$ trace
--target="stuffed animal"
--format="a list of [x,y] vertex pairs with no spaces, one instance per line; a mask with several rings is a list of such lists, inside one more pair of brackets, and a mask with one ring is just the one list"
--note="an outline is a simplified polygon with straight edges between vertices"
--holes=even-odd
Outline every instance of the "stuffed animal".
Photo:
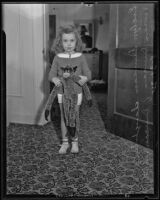
[[[68,67],[61,68],[63,72],[63,77],[60,78],[62,84],[59,87],[55,86],[52,90],[46,105],[45,115],[45,119],[48,121],[49,112],[50,112],[52,104],[54,100],[58,93],[64,94],[63,95],[63,106],[65,121],[66,127],[68,127],[70,134],[74,137],[75,130],[79,131],[79,116],[77,112],[76,111],[76,107],[78,95],[76,93],[74,89],[74,83],[79,84],[80,77],[75,75],[75,72],[78,66],[72,67],[66,66]],[[88,85],[87,87],[87,83],[80,87],[82,87],[85,98],[86,97],[89,107],[93,106],[92,105],[92,99],[90,91]]]

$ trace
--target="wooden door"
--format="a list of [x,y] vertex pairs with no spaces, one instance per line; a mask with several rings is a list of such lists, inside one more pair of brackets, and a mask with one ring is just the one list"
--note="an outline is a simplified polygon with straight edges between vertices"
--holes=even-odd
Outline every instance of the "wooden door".
[[154,147],[153,146],[153,96],[154,92],[153,75],[153,44],[154,22],[154,4],[123,4],[119,5],[111,5],[110,16],[110,43],[109,58],[108,91],[108,114],[110,131],[115,134],[150,148]]

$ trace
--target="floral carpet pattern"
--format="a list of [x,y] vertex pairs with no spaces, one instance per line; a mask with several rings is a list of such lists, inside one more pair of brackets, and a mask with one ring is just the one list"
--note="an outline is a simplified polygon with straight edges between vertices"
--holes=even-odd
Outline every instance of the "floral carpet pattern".
[[80,150],[79,154],[75,155],[69,152],[65,155],[59,155],[58,151],[60,147],[59,137],[60,133],[60,129],[59,120],[47,123],[43,126],[32,125],[16,124],[11,123],[7,131],[7,194],[35,194],[65,196],[82,196],[124,194],[154,194],[153,179],[153,151],[110,133],[106,131],[95,97],[93,107],[88,109],[87,105],[84,105],[81,111],[81,118],[80,116],[81,127],[79,137],[79,144]]

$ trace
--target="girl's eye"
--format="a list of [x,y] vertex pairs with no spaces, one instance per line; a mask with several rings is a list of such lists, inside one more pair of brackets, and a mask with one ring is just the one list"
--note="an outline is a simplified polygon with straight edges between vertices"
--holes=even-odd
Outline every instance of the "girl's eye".
[[74,39],[68,40],[64,39],[63,41],[64,43],[69,42],[74,42],[75,40]]

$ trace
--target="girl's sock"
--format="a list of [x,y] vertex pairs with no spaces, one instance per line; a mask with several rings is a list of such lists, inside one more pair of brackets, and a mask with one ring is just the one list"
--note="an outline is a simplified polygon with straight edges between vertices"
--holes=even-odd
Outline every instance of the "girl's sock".
[[64,139],[62,143],[61,147],[59,151],[59,154],[66,154],[67,152],[67,150],[69,147],[68,139]]
[[71,153],[78,153],[79,151],[78,142],[78,138],[72,140],[72,144]]

